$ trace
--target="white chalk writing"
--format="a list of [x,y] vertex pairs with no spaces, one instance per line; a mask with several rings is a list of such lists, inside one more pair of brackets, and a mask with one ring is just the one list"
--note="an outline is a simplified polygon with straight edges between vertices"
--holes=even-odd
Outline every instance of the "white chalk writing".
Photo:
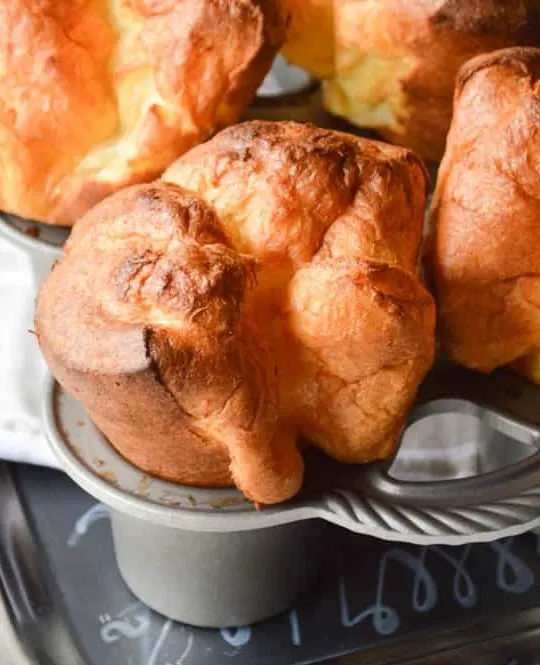
[[100,636],[103,642],[110,644],[115,642],[121,638],[135,639],[138,638],[146,632],[150,625],[150,620],[147,614],[141,612],[129,617],[118,619],[114,619],[104,624],[100,630]]
[[163,625],[162,629],[154,646],[147,662],[146,665],[155,665],[157,661],[158,657],[167,637],[170,630],[172,624],[172,620],[167,619]]
[[[401,620],[396,609],[383,601],[386,595],[387,570],[391,561],[408,569],[412,574],[412,585],[411,606],[414,611],[424,613],[433,609],[438,601],[438,585],[427,564],[428,555],[435,555],[450,565],[454,571],[452,588],[454,600],[464,608],[473,608],[478,602],[478,588],[466,567],[466,563],[471,551],[472,544],[461,548],[445,548],[437,546],[425,547],[414,553],[398,548],[389,549],[382,555],[379,565],[374,603],[356,614],[351,614],[344,576],[339,579],[339,595],[341,624],[345,627],[357,626],[370,618],[374,630],[380,635],[389,635],[394,633],[400,628]],[[504,592],[520,594],[529,590],[534,585],[534,575],[525,562],[512,551],[514,539],[510,538],[488,545],[497,554],[496,567],[496,586]]]
[[293,645],[298,646],[302,644],[298,614],[296,610],[292,610],[289,614],[289,620],[291,631],[291,638]]
[[252,631],[250,626],[246,626],[244,627],[221,629],[220,633],[223,640],[228,644],[236,648],[242,647],[249,643]]
[[77,546],[82,537],[86,534],[91,525],[103,519],[109,519],[109,512],[107,506],[98,502],[88,510],[77,520],[71,533],[67,541],[67,546],[70,548]]
[[527,564],[512,551],[514,542],[514,538],[507,538],[507,539],[490,543],[491,549],[498,554],[496,570],[496,584],[503,591],[515,594],[525,593],[534,585],[534,576]]

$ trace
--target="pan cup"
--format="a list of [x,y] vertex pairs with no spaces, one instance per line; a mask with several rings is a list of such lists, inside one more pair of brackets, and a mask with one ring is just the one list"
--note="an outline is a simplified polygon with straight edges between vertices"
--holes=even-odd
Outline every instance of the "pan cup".
[[45,422],[47,437],[63,468],[80,486],[109,508],[117,564],[124,581],[133,594],[155,611],[177,621],[201,627],[222,628],[255,623],[290,609],[301,594],[315,584],[325,560],[325,530],[330,526],[322,519],[303,519],[302,514],[291,520],[284,509],[268,507],[260,513],[235,489],[201,489],[179,485],[148,476],[121,457],[95,427],[80,404],[58,389],[57,385],[49,380],[44,403]]

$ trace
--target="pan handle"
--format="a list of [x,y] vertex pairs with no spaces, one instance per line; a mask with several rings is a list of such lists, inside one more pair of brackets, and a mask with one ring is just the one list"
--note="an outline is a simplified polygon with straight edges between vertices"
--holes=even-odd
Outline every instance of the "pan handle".
[[407,481],[397,479],[388,474],[393,460],[372,464],[365,467],[357,486],[366,494],[385,501],[418,507],[450,509],[488,503],[514,497],[540,485],[540,428],[523,423],[509,415],[464,399],[444,398],[432,400],[417,406],[411,414],[409,425],[433,414],[455,413],[474,416],[491,428],[531,447],[533,453],[526,458],[502,468],[471,477],[436,481]]

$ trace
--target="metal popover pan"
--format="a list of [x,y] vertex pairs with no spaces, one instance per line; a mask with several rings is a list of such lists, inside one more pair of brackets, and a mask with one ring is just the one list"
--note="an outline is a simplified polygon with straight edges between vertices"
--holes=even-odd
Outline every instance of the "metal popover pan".
[[518,534],[540,526],[540,390],[507,370],[489,378],[440,362],[425,381],[405,432],[426,418],[449,417],[454,426],[462,418],[477,419],[484,433],[477,442],[488,453],[498,440],[499,449],[516,453],[505,466],[472,477],[424,482],[399,480],[391,475],[391,462],[362,465],[340,465],[315,452],[306,455],[306,483],[301,493],[291,501],[257,511],[236,489],[200,489],[171,483],[146,475],[120,456],[88,418],[83,405],[63,391],[51,377],[47,378],[42,405],[47,437],[63,468],[79,485],[110,508],[117,560],[122,576],[135,595],[158,612],[176,620],[200,626],[220,627],[253,623],[290,608],[299,593],[313,585],[322,564],[328,539],[324,537],[325,523],[332,523],[360,534],[417,544],[462,544]]
[[69,234],[70,229],[67,227],[52,225],[30,220],[24,219],[20,217],[2,212],[0,215],[0,233],[8,240],[18,247],[28,252],[36,253],[45,253],[57,256],[60,254],[62,246]]

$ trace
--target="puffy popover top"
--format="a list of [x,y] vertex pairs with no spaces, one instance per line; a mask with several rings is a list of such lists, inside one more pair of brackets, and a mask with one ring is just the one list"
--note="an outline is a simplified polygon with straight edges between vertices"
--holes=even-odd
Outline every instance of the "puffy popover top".
[[95,203],[122,186],[154,179],[178,156],[225,125],[237,121],[263,79],[285,36],[287,17],[279,0],[12,0],[0,3],[0,210],[41,221],[69,226]]
[[388,457],[393,452],[419,384],[432,362],[434,342],[434,305],[416,273],[426,194],[426,175],[418,159],[409,151],[304,124],[252,122],[229,128],[177,160],[158,182],[128,188],[101,202],[75,226],[63,256],[46,281],[38,297],[36,323],[40,344],[54,375],[83,402],[113,445],[128,459],[147,472],[186,484],[217,486],[236,484],[249,498],[264,505],[294,496],[302,484],[303,463],[299,448],[300,436],[344,462],[363,462]]
[[330,111],[345,117],[358,126],[376,128],[388,139],[411,148],[427,159],[439,161],[444,151],[446,135],[450,125],[455,78],[460,67],[469,59],[479,54],[516,45],[540,46],[540,3],[535,0],[335,0],[335,72],[325,91],[325,104]]
[[462,68],[457,82],[453,119],[445,155],[439,173],[432,211],[433,232],[428,259],[438,296],[442,340],[456,361],[488,373],[499,366],[518,361],[518,367],[530,378],[540,385],[540,49],[513,48],[474,58]]

